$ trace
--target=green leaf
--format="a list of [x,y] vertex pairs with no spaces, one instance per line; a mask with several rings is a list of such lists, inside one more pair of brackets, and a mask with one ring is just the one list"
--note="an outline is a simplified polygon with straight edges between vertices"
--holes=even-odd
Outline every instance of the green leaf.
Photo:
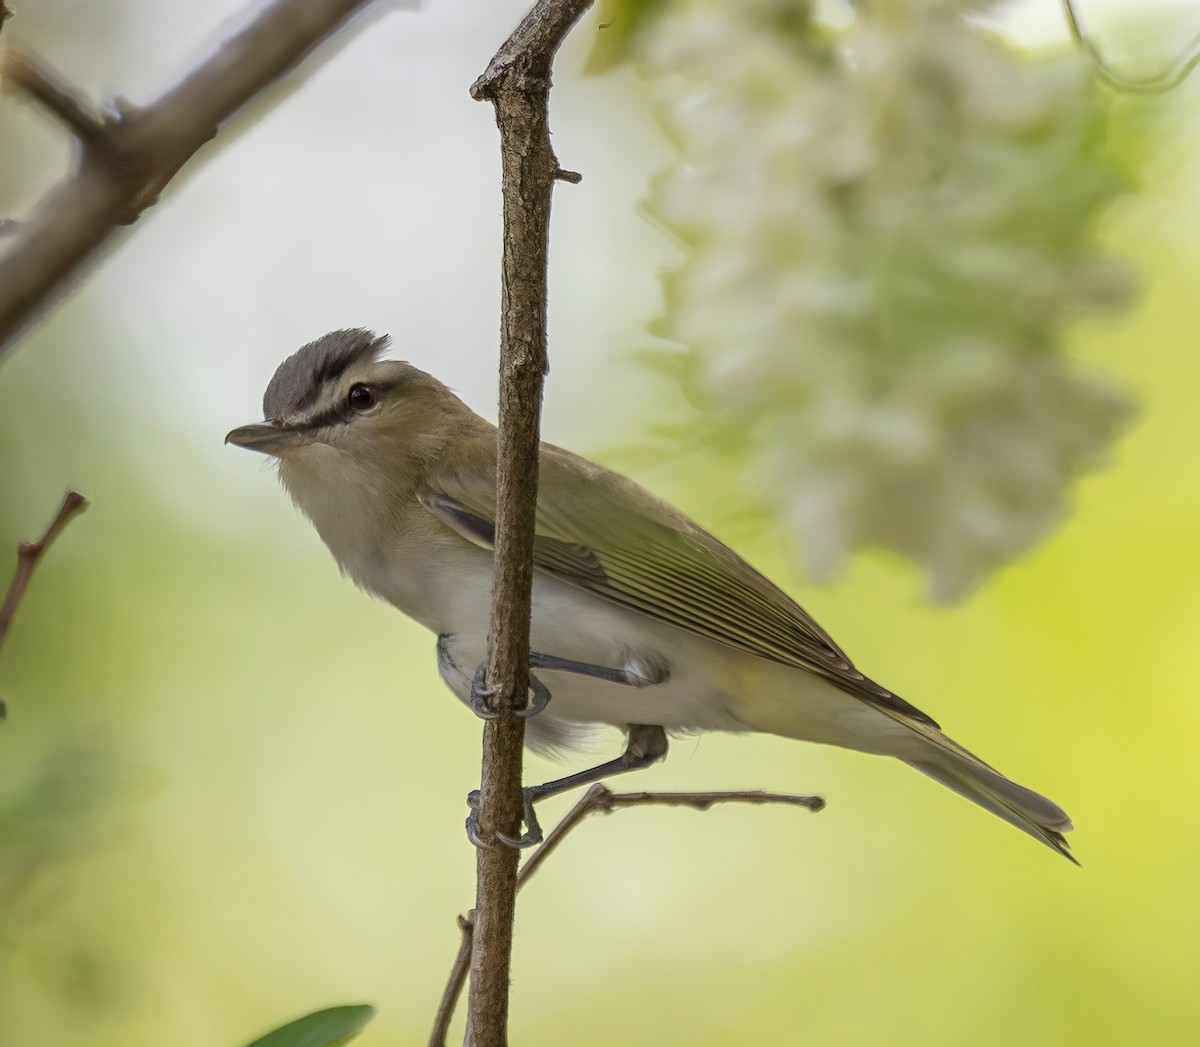
[[358,1036],[375,1014],[375,1008],[369,1004],[336,1006],[312,1013],[289,1023],[252,1042],[248,1047],[339,1047]]

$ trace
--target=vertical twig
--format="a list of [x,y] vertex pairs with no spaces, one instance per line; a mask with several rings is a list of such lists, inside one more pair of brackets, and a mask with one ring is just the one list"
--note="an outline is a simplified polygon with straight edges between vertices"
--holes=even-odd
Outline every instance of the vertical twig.
[[[548,234],[553,181],[562,176],[549,141],[548,104],[553,57],[562,40],[592,0],[539,0],[471,87],[472,98],[493,102],[501,141],[504,230],[495,563],[486,679],[501,715],[484,725],[479,822],[480,838],[493,842],[497,832],[520,835],[523,725],[513,710],[525,706],[528,685],[529,633],[541,398],[547,365],[546,336]],[[508,995],[518,852],[497,842],[477,849],[476,921],[470,975],[468,1042],[475,1047],[503,1047],[507,1042]]]

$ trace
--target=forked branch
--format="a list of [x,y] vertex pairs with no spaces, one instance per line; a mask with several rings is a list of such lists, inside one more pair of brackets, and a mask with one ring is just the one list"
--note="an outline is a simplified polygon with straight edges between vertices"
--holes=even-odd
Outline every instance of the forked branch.
[[[778,804],[803,807],[812,812],[824,809],[825,801],[821,796],[807,796],[761,791],[649,792],[612,793],[602,782],[590,787],[575,805],[547,835],[545,840],[520,868],[516,881],[518,890],[525,885],[558,847],[566,836],[591,814],[597,812],[608,814],[621,809],[643,806],[686,807],[704,812],[716,804],[733,803],[752,805]],[[467,916],[457,917],[462,937],[436,1016],[428,1047],[445,1047],[450,1025],[463,985],[472,950],[475,913],[473,909]]]
[[317,46],[341,28],[368,0],[277,0],[258,9],[243,28],[222,43],[215,52],[145,108],[122,103],[111,111],[100,111],[42,62],[14,52],[0,54],[0,78],[51,114],[73,134],[78,146],[74,171],[45,196],[32,216],[21,222],[5,222],[0,258],[0,361],[29,322],[43,312],[120,228],[135,221],[194,154],[217,134],[228,119],[262,91],[289,72]]

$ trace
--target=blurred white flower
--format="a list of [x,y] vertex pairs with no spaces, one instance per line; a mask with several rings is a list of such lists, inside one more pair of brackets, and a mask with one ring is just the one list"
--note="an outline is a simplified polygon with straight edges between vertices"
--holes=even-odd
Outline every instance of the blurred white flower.
[[647,210],[681,242],[687,260],[664,280],[666,309],[658,332],[682,346],[681,371],[706,413],[702,424],[735,433],[758,467],[754,476],[799,541],[812,572],[825,578],[857,547],[880,546],[899,551],[925,569],[935,599],[959,598],[987,572],[1033,544],[1060,517],[1069,480],[1102,457],[1131,407],[1123,394],[1081,377],[1062,351],[1067,326],[1082,313],[1125,306],[1132,291],[1127,273],[1102,256],[1093,231],[1099,212],[1123,187],[1103,148],[1103,122],[1089,65],[1078,55],[1036,60],[1016,52],[969,17],[992,5],[964,0],[914,0],[861,4],[859,17],[841,31],[811,24],[806,0],[683,0],[662,17],[640,44],[640,65],[660,95],[662,125],[678,150],[678,162],[655,179]]

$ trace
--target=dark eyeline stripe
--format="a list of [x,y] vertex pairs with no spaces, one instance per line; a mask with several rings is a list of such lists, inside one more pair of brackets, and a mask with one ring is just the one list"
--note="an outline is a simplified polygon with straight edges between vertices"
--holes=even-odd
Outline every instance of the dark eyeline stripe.
[[[334,425],[348,423],[356,413],[345,401],[341,401],[318,414],[289,426],[291,430],[300,432],[316,430]],[[395,388],[400,383],[390,382],[370,383],[378,396],[382,397]],[[315,399],[319,389],[306,394],[305,401]]]

